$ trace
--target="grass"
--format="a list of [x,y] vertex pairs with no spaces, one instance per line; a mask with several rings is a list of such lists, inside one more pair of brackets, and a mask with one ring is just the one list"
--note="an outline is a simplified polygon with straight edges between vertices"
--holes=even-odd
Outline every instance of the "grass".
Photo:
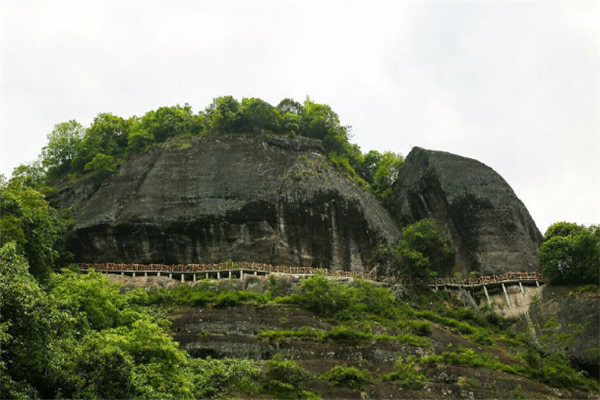
[[316,330],[309,327],[303,327],[298,330],[267,330],[259,331],[257,337],[261,339],[268,339],[277,342],[290,338],[296,338],[302,340],[311,340],[321,342],[329,341],[337,343],[354,344],[358,344],[368,342],[397,342],[419,347],[431,347],[433,344],[430,339],[409,334],[390,335],[386,333],[377,335],[373,335],[370,331],[360,330],[346,326],[337,326],[329,331]]

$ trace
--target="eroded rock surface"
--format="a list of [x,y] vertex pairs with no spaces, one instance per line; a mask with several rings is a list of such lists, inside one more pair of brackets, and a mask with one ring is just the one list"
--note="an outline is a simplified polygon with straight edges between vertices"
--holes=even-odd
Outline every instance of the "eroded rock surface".
[[225,138],[193,138],[186,142],[166,143],[126,163],[96,191],[77,213],[76,224],[68,236],[68,248],[79,262],[175,263],[207,263],[231,260],[364,271],[372,248],[380,242],[397,240],[399,232],[394,222],[375,197],[334,169],[323,154],[321,142],[304,138],[230,137]]
[[503,178],[492,169],[475,160],[444,152],[427,150],[415,147],[406,158],[404,168],[394,187],[394,205],[392,213],[400,225],[404,226],[425,218],[433,218],[451,241],[457,252],[454,271],[465,272],[478,271],[484,276],[509,271],[539,271],[538,252],[542,236],[526,208]]

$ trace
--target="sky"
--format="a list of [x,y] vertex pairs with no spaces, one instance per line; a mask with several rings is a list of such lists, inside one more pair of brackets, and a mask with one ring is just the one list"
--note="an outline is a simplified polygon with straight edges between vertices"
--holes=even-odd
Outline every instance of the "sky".
[[480,160],[504,177],[528,209],[542,233],[555,221],[569,221],[587,225],[600,223],[599,51],[598,2],[248,2],[105,2],[69,1],[18,2],[2,1],[1,6],[1,38],[0,173],[8,176],[17,165],[35,160],[54,125],[74,118],[87,127],[98,113],[109,112],[124,117],[139,116],[157,107],[188,103],[199,112],[217,96],[259,97],[275,105],[283,98],[310,99],[330,105],[338,114],[343,125],[352,125],[353,139],[363,150],[394,151],[406,156],[413,146],[445,151]]

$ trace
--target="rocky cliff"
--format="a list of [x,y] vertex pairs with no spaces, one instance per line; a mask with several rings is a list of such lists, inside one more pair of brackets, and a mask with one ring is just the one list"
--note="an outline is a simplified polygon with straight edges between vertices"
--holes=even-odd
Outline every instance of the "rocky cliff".
[[466,272],[477,271],[484,275],[513,271],[539,271],[538,252],[542,237],[528,211],[504,179],[492,169],[475,160],[444,152],[427,150],[415,147],[406,158],[403,170],[394,187],[392,214],[401,227],[424,218],[433,218],[451,241],[456,250],[456,263],[453,271]]
[[[360,270],[366,267],[370,251],[379,241],[397,241],[399,231],[387,212],[373,195],[335,170],[323,154],[321,142],[304,138],[264,137],[230,137],[182,139],[165,143],[126,163],[96,191],[77,213],[75,226],[68,235],[67,246],[78,262],[200,263],[229,260]],[[62,192],[62,198],[69,199],[77,196],[77,187]]]

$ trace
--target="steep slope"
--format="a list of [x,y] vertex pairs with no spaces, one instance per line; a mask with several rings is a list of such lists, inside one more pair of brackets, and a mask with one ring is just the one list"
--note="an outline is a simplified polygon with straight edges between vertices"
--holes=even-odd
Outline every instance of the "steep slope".
[[75,226],[68,236],[67,246],[78,262],[201,263],[228,260],[262,262],[286,265],[308,265],[338,269],[364,270],[370,251],[380,241],[395,241],[399,233],[394,223],[373,195],[352,182],[334,169],[323,154],[320,142],[304,138],[266,137],[229,137],[225,138],[195,138],[166,143],[123,165],[116,174],[108,179],[77,213]]
[[446,233],[457,251],[455,271],[465,272],[477,271],[484,275],[488,275],[510,271],[539,271],[538,252],[542,237],[526,208],[503,178],[492,169],[475,160],[440,151],[432,151],[415,147],[406,158],[403,170],[394,187],[392,214],[401,226],[409,224],[424,218],[433,218]]

